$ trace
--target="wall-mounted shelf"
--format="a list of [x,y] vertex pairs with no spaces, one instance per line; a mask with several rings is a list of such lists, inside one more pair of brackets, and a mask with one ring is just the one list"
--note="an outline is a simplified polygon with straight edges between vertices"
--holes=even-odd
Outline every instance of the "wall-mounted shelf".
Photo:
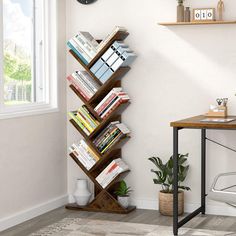
[[200,22],[162,22],[158,23],[159,25],[166,26],[173,26],[188,25],[208,25],[223,24],[236,24],[236,21],[202,21]]

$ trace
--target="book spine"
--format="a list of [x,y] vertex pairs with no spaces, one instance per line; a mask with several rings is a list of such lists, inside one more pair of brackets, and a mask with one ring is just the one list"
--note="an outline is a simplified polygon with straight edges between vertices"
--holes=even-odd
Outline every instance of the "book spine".
[[80,125],[79,126],[88,137],[90,135],[90,131],[83,125],[77,117],[78,116],[76,116],[71,112],[68,113],[71,118],[76,122],[76,124]]
[[107,110],[106,115],[105,113],[102,117],[102,119],[105,119],[116,109],[123,103],[122,100],[120,100],[115,104],[113,104],[115,105],[109,108],[111,109]]
[[105,110],[103,109],[107,109],[106,108],[116,96],[116,94],[114,93],[112,93],[105,102],[101,105],[97,111],[97,112],[99,115]]
[[97,52],[96,52],[90,47],[88,43],[81,40],[81,37],[80,39],[78,34],[77,36],[73,37],[73,39],[83,50],[90,58],[94,58],[96,56]]
[[95,94],[97,91],[97,89],[90,83],[88,79],[83,76],[83,74],[78,71],[77,72],[78,77],[80,77],[80,78],[86,86],[87,87]]
[[89,117],[94,123],[96,126],[100,124],[100,123],[94,116],[87,108],[84,104],[82,107],[85,112],[86,112]]
[[111,168],[111,167],[115,165],[115,163],[113,160],[101,173],[97,176],[96,180],[100,183],[102,183],[102,182],[108,173]]
[[76,72],[86,81],[87,81],[87,82],[90,86],[92,89],[97,91],[100,87],[96,81],[85,71],[80,71]]
[[102,150],[104,151],[100,152],[103,154],[107,151],[113,146],[122,138],[123,134],[121,133],[120,133],[109,143],[108,147],[107,145],[105,149]]
[[90,126],[94,129],[96,129],[96,128],[98,125],[94,122],[92,120],[89,115],[85,112],[83,108],[80,108],[78,111],[79,113],[86,122]]
[[116,162],[113,162],[112,165],[109,165],[109,169],[106,170],[106,173],[105,171],[101,179],[100,180],[100,184],[103,185],[103,184],[108,177],[109,179],[109,176],[113,170],[117,168],[117,166]]
[[72,75],[75,79],[80,85],[83,89],[85,92],[86,90],[86,92],[91,98],[94,94],[94,91],[89,88],[84,82],[80,76],[76,73],[73,73]]
[[122,88],[120,87],[116,87],[118,88],[113,88],[103,99],[95,108],[95,112],[96,111],[101,107],[99,106],[103,106],[102,105],[109,97],[112,93],[117,93],[122,91]]
[[[79,40],[81,41],[81,43],[87,44],[90,49],[96,53],[97,53],[97,49],[95,45],[91,44],[93,43],[88,39],[86,37],[83,33],[79,32],[78,33],[75,37]],[[99,45],[98,43],[97,46]]]
[[100,144],[98,147],[99,150],[102,151],[115,137],[120,131],[118,128],[115,128],[106,139],[102,142]]
[[85,65],[88,65],[91,60],[92,59],[87,58],[81,50],[82,49],[79,49],[78,47],[76,48],[71,42],[70,40],[67,44],[70,48],[71,49],[72,49],[75,54],[80,58]]
[[91,97],[84,92],[74,80],[72,76],[68,76],[67,79],[76,89],[76,91],[77,89],[79,93],[84,97],[86,101],[90,101],[89,100]]
[[81,140],[81,144],[86,151],[92,159],[96,162],[100,159],[98,155],[90,148],[84,140]]
[[93,167],[96,162],[96,161],[89,156],[86,150],[87,149],[84,149],[80,144],[79,150],[81,154],[81,155],[84,159],[84,160],[90,168]]
[[101,118],[105,118],[103,117],[108,113],[111,108],[112,110],[112,107],[116,106],[114,105],[121,101],[121,98],[119,97],[115,97],[115,99],[113,99],[110,103],[103,111],[100,115]]
[[116,177],[117,176],[118,176],[120,172],[120,169],[118,165],[114,170],[114,171],[110,173],[104,181],[103,180],[102,187],[105,189]]
[[83,116],[80,115],[82,114],[77,113],[77,117],[81,123],[85,126],[88,131],[89,129],[90,135],[93,131],[95,129],[91,127],[86,121]]
[[90,121],[81,111],[79,108],[77,115],[79,117],[84,121],[82,122],[86,122],[86,123],[90,128],[91,126],[92,131],[93,130],[97,127],[94,127],[94,124],[91,122]]

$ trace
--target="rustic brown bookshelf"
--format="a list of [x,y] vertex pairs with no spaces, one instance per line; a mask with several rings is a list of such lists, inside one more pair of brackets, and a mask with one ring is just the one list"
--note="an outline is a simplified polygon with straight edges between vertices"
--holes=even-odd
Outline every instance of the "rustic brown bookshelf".
[[91,71],[91,68],[104,53],[116,40],[120,41],[125,39],[130,34],[126,32],[117,32],[112,38],[94,58],[87,66],[71,49],[70,53],[101,87],[98,90],[88,102],[73,85],[69,85],[71,89],[100,123],[96,129],[89,135],[86,134],[72,118],[70,122],[86,141],[89,146],[100,158],[94,166],[88,171],[73,153],[69,155],[72,159],[90,179],[94,185],[94,190],[95,196],[88,206],[82,207],[74,203],[66,205],[66,208],[70,210],[89,211],[99,212],[114,213],[125,214],[129,213],[135,209],[135,206],[129,206],[127,209],[121,206],[114,195],[114,191],[117,185],[130,171],[126,171],[117,176],[105,189],[96,181],[96,177],[100,174],[111,161],[118,158],[122,158],[121,147],[130,139],[129,135],[122,138],[105,153],[101,154],[93,142],[94,138],[112,121],[121,121],[121,113],[129,106],[130,102],[124,103],[119,106],[111,112],[108,116],[103,119],[98,115],[94,109],[97,105],[107,94],[112,88],[121,86],[121,80],[130,69],[130,67],[120,67],[103,85],[100,81]]

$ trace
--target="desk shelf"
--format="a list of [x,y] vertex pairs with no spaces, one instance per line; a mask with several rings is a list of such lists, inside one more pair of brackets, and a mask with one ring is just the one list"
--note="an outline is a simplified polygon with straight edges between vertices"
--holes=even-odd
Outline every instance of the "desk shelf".
[[165,26],[176,26],[193,25],[219,25],[232,24],[236,24],[236,21],[200,21],[202,22],[198,21],[200,22],[162,22],[158,23],[158,25]]

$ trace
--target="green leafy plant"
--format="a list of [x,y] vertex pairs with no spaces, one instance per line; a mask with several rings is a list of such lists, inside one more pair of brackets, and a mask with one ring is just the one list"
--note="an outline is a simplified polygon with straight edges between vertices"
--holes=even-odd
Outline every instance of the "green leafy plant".
[[124,180],[122,180],[119,184],[119,185],[116,191],[115,192],[116,195],[119,196],[123,197],[125,196],[129,196],[130,192],[132,191],[130,187],[129,188]]
[[[157,168],[157,170],[151,169],[151,173],[152,172],[156,174],[156,178],[153,179],[154,184],[158,184],[162,186],[162,192],[167,193],[173,193],[173,181],[174,177],[173,172],[173,156],[171,156],[169,160],[164,164],[162,160],[158,157],[152,157],[147,160],[151,161]],[[187,190],[188,192],[191,188],[181,185],[181,183],[186,179],[189,169],[189,165],[186,165],[187,158],[189,154],[179,154],[178,157],[179,168],[178,169],[178,181],[179,179],[178,185],[178,189]]]

